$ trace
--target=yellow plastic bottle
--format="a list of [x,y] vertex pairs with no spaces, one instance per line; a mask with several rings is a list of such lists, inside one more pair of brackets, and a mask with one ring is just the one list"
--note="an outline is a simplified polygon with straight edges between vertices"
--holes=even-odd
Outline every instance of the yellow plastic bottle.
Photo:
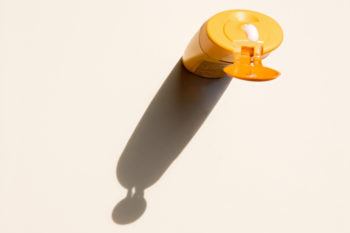
[[265,81],[274,79],[278,77],[280,73],[274,69],[268,68],[262,65],[262,59],[279,46],[283,39],[283,31],[277,22],[270,17],[257,12],[246,10],[229,10],[216,14],[204,23],[198,32],[194,36],[186,49],[182,59],[184,66],[191,72],[203,77],[212,78],[219,78],[227,76],[254,81]]

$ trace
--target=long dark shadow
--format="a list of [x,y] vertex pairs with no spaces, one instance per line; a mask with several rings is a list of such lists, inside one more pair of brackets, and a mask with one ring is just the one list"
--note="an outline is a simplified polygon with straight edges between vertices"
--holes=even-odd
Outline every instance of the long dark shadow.
[[144,197],[144,190],[158,181],[171,164],[178,156],[195,134],[218,101],[227,87],[231,80],[230,78],[208,79],[199,77],[187,71],[183,66],[180,59],[169,75],[148,107],[129,140],[118,162],[117,169],[117,178],[121,185],[127,189],[127,196],[117,204],[114,209],[112,215],[113,220],[119,224],[128,224],[138,219],[144,212],[146,208],[146,201]]

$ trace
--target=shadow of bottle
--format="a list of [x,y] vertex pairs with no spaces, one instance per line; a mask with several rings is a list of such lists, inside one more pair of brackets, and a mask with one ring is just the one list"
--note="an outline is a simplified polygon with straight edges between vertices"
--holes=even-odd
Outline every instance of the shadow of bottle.
[[173,69],[146,110],[129,140],[118,162],[117,169],[117,178],[121,185],[127,189],[127,196],[117,204],[112,213],[112,219],[118,224],[128,224],[138,219],[144,212],[146,208],[146,201],[144,197],[144,190],[154,184],[164,173],[185,147],[198,130],[218,101],[230,82],[232,78],[209,79],[199,77],[191,73],[184,68],[180,60]]

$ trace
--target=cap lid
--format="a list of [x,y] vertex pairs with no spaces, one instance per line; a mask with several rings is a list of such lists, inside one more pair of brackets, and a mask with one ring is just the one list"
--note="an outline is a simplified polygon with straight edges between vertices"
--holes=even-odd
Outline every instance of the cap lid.
[[232,65],[226,66],[224,69],[224,71],[228,76],[246,80],[255,81],[266,81],[271,80],[277,78],[280,74],[279,72],[271,68],[263,66],[262,61],[262,56],[263,46],[262,48],[263,43],[260,41],[243,40],[241,41],[238,40],[234,42],[234,57],[235,59]]

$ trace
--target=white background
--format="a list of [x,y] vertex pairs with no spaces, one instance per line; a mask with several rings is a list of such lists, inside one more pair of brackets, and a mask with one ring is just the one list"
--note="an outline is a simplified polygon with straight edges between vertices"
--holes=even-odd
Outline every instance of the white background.
[[[349,42],[350,5],[348,0],[307,1],[187,0],[131,1],[109,0],[0,0],[0,233],[110,233],[115,232],[136,233],[207,233],[212,232],[267,233],[350,233],[349,168],[350,107]],[[145,190],[146,209],[143,215],[130,224],[122,225],[117,223],[114,208],[128,193],[116,177],[117,164],[129,139],[150,103],[180,58],[189,41],[205,20],[216,13],[228,9],[251,9],[270,15],[280,23],[285,33],[283,45],[266,59],[265,63],[281,71],[283,76],[271,82],[256,83],[233,79],[223,91],[222,81],[217,81],[220,90],[205,82],[201,93],[192,99],[191,94],[180,101],[181,116],[178,120],[165,89],[157,100],[148,120],[140,124],[145,130],[134,146],[150,157],[141,169],[169,166],[158,180]],[[173,162],[162,162],[160,147],[167,153],[170,147],[179,152],[172,155]],[[222,94],[216,105],[209,101],[218,94]],[[196,91],[195,79],[187,92]],[[160,128],[156,128],[157,117],[160,117]],[[153,138],[161,132],[167,137]],[[175,93],[171,86],[169,96]]]

